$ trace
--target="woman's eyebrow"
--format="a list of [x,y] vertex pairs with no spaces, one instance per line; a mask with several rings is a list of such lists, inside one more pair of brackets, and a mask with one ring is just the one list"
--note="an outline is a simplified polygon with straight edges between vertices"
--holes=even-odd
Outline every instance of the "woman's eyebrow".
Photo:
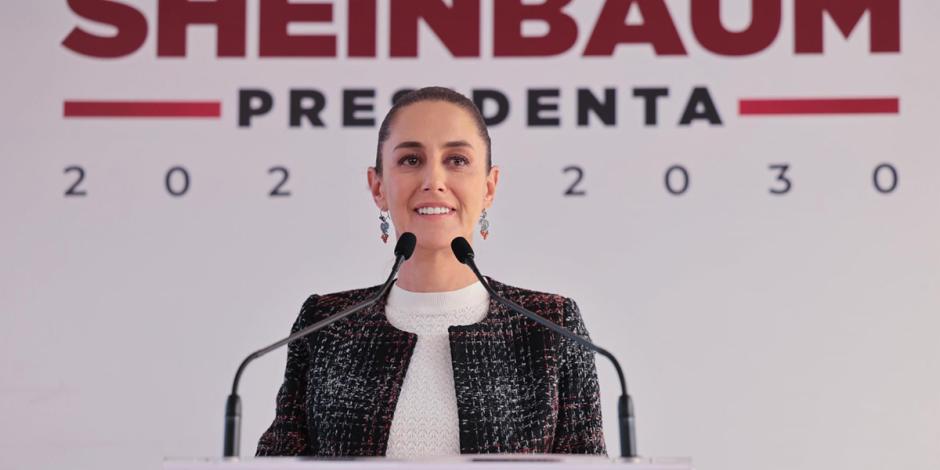
[[464,140],[460,140],[456,141],[451,141],[444,144],[445,149],[446,148],[459,147],[466,147],[473,148],[473,146],[468,142]]
[[[401,148],[424,148],[423,144],[417,141],[403,141],[395,146],[393,149],[394,150]],[[468,141],[461,140],[447,142],[443,146],[444,148],[465,147],[474,148]]]
[[419,142],[415,141],[403,141],[394,147],[393,151],[394,150],[401,148],[421,148],[425,147]]

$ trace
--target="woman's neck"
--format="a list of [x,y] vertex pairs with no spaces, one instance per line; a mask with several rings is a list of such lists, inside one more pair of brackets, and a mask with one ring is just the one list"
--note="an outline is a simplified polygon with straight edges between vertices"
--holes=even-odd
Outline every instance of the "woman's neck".
[[414,292],[443,292],[456,290],[470,285],[477,281],[476,277],[469,267],[460,263],[450,249],[438,250],[428,250],[416,249],[411,258],[403,263],[398,275],[397,285],[403,289]]

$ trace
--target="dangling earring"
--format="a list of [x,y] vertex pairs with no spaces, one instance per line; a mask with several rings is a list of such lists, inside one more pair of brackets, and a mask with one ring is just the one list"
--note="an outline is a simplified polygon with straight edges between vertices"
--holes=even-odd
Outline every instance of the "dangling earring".
[[480,233],[483,239],[486,240],[488,236],[489,232],[488,230],[489,226],[489,222],[487,219],[487,212],[484,208],[481,214],[479,224],[480,222]]
[[388,220],[386,211],[380,211],[380,215],[379,218],[381,222],[380,224],[380,228],[382,232],[381,238],[383,242],[387,244],[387,240],[389,236],[388,231],[390,226]]

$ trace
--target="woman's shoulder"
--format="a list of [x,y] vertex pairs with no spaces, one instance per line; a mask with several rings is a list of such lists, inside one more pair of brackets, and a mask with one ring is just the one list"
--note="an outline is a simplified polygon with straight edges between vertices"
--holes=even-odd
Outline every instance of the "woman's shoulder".
[[524,300],[535,303],[556,303],[563,302],[569,298],[565,296],[557,293],[548,292],[512,285],[486,277],[492,288],[507,298]]
[[369,287],[353,289],[323,294],[310,294],[303,303],[294,326],[294,331],[316,322],[355,304],[362,302],[378,293],[382,285],[377,285]]
[[489,278],[490,284],[497,293],[530,310],[559,324],[563,325],[571,320],[572,316],[579,316],[577,305],[573,299],[561,294],[542,291],[510,285]]

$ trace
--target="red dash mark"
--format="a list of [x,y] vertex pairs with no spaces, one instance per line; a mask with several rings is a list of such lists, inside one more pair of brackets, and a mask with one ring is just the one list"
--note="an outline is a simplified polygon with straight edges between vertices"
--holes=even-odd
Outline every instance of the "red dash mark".
[[842,99],[740,99],[739,104],[739,115],[795,115],[818,114],[899,114],[899,98],[844,98]]
[[64,101],[64,117],[112,117],[123,118],[146,117],[193,118],[218,118],[221,114],[221,102],[217,101]]

